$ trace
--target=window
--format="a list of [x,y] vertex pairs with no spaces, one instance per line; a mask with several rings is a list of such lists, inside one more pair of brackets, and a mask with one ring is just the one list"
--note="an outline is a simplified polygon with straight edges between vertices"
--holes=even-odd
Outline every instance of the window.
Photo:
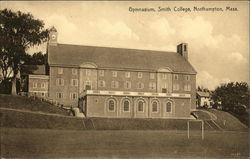
[[131,88],[131,82],[130,81],[126,81],[124,84],[124,88],[129,89]]
[[151,90],[155,90],[156,88],[156,83],[154,82],[150,82],[149,85],[149,89]]
[[72,75],[77,75],[77,69],[72,69]]
[[162,74],[162,79],[167,79],[167,74]]
[[43,81],[41,84],[41,88],[45,88],[45,83]]
[[58,78],[56,81],[56,85],[59,86],[64,86],[64,80],[62,78]]
[[60,92],[57,92],[56,94],[56,98],[60,99],[64,97],[64,94]]
[[191,91],[191,85],[189,84],[185,84],[184,87],[184,91]]
[[111,88],[118,88],[119,86],[119,82],[117,81],[112,81],[111,84]]
[[37,88],[37,82],[33,82],[33,88]]
[[63,68],[58,68],[58,74],[63,74]]
[[105,87],[105,81],[101,80],[98,82],[99,87]]
[[130,78],[130,72],[125,72],[125,76],[126,78]]
[[179,84],[173,84],[173,90],[177,91],[178,89],[179,91]]
[[162,93],[167,93],[167,88],[162,88]]
[[90,76],[91,74],[91,70],[87,69],[86,70],[86,76]]
[[41,92],[41,96],[44,97],[45,97],[45,93],[43,92]]
[[154,73],[150,73],[150,79],[155,79],[155,74]]
[[142,82],[138,82],[137,85],[138,90],[139,89],[143,89],[144,88],[144,84]]
[[113,100],[109,100],[108,103],[108,111],[110,112],[114,112],[115,110],[115,101]]
[[178,75],[176,73],[174,76],[174,80],[178,80]]
[[73,100],[77,99],[77,93],[70,93],[70,98]]
[[99,76],[104,76],[104,70],[99,70]]
[[144,110],[144,102],[143,101],[139,101],[138,104],[138,110],[139,112],[143,112]]
[[73,86],[78,86],[78,79],[72,79],[71,84]]
[[166,112],[170,113],[171,111],[172,113],[172,103],[171,102],[167,102],[166,105]]
[[85,90],[91,90],[92,86],[92,82],[90,81],[85,81]]
[[112,71],[112,77],[117,77],[117,71]]
[[185,78],[188,82],[190,79],[190,75],[185,75]]
[[123,104],[123,110],[124,112],[128,112],[129,110],[129,108],[130,104],[128,100],[125,100]]
[[142,78],[142,72],[138,72],[138,78]]
[[152,104],[152,112],[158,112],[158,104],[155,100]]

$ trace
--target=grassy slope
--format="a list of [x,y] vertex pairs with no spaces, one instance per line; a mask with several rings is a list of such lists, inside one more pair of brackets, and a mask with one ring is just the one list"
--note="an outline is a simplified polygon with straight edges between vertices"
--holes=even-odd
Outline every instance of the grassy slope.
[[71,117],[67,116],[62,116],[48,115],[32,113],[24,112],[9,110],[0,110],[0,113],[1,127],[5,127],[24,128],[32,128],[51,129],[58,129],[81,130],[85,129],[82,123],[82,119],[80,118]]
[[23,96],[18,96],[6,95],[0,94],[0,107],[4,108],[8,108],[24,110],[41,112],[48,113],[52,113],[64,115],[68,115],[68,112],[65,110],[55,106],[51,105],[51,104],[37,99],[25,97]]
[[224,132],[205,132],[205,140],[203,141],[192,132],[190,141],[187,137],[186,131],[130,131],[74,131],[35,129],[2,129],[1,152],[2,157],[9,158],[92,158],[161,158],[184,158],[189,159],[193,158],[197,159],[204,158],[210,159],[211,158],[235,158],[233,159],[248,158],[249,152],[248,133]]
[[208,109],[208,111],[214,114],[215,116],[216,114],[217,119],[215,121],[222,129],[227,130],[237,131],[240,130],[247,130],[246,126],[237,119],[237,118],[230,114],[224,111],[217,110],[213,109]]

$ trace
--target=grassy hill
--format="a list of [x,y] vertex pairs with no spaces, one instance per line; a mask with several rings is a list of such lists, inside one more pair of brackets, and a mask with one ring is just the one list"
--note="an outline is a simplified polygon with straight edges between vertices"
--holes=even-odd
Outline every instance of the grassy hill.
[[30,98],[23,96],[18,96],[6,95],[0,94],[0,108],[7,108],[23,110],[30,111],[48,113],[59,114],[64,115],[68,115],[69,113],[65,110],[61,108],[55,106],[49,103],[42,101],[38,99]]
[[248,130],[247,126],[245,125],[235,117],[229,113],[227,112],[214,109],[200,109],[202,110],[198,110],[191,112],[199,119],[204,120],[209,122],[210,123],[212,122],[218,126],[221,130],[234,131]]

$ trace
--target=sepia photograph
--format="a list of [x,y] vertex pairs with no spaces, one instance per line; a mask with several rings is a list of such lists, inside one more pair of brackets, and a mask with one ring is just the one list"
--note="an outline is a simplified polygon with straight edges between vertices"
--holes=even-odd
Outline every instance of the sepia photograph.
[[250,158],[249,115],[250,111],[249,28],[249,1],[244,1],[0,1],[0,136],[0,159],[13,158],[46,158],[151,159],[244,159]]

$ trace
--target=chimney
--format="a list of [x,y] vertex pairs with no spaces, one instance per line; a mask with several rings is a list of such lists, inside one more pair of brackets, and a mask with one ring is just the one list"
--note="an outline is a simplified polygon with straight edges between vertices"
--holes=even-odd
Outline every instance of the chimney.
[[187,43],[182,43],[178,45],[177,46],[177,53],[178,53],[182,56],[187,60],[188,60],[188,47]]
[[58,34],[56,29],[54,26],[50,29],[49,34],[49,45],[56,46],[57,46],[57,40]]

